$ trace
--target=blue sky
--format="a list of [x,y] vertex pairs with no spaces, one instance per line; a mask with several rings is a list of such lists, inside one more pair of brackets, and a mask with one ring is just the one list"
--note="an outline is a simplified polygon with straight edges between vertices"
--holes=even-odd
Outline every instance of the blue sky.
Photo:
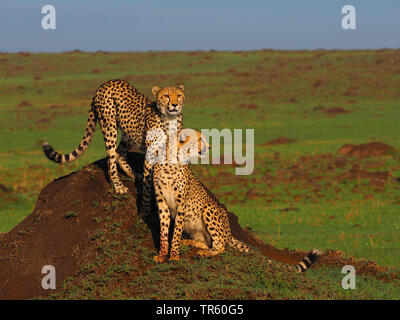
[[[0,0],[0,51],[13,52],[23,51],[42,52],[55,52],[79,49],[85,51],[98,51],[199,50],[254,50],[266,48],[279,49],[357,49],[400,48],[400,0],[356,0],[352,1],[326,0],[240,0],[213,0],[192,1],[174,0],[155,1],[147,0],[111,0],[83,1],[69,0],[57,1],[49,0],[39,1],[35,0],[17,1]],[[341,26],[341,7],[350,3],[356,8],[357,30],[343,30]],[[45,5],[53,5],[56,9],[56,30],[43,30],[41,26],[42,15],[41,8]]]

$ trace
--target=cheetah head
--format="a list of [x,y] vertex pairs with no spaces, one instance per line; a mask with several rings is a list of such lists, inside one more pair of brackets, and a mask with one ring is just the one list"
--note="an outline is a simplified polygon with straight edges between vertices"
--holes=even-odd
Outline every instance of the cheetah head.
[[198,157],[202,158],[206,156],[207,152],[210,148],[210,146],[207,141],[204,135],[199,132],[195,130],[186,128],[181,131],[179,137],[178,151],[179,159],[182,163],[186,163],[190,161],[191,158]]
[[184,103],[185,96],[184,95],[184,85],[179,85],[178,87],[170,86],[162,88],[156,86],[151,89],[156,100],[157,105],[161,113],[169,118],[175,117],[181,114]]

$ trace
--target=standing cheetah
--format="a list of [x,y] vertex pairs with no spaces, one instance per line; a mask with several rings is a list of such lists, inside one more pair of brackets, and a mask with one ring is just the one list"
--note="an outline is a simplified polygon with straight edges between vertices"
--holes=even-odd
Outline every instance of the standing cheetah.
[[[158,129],[166,134],[169,129],[169,123],[175,123],[176,131],[180,133],[183,123],[182,110],[185,98],[183,84],[177,87],[171,86],[163,88],[153,87],[152,91],[157,101],[152,102],[138,91],[125,80],[110,80],[99,87],[94,95],[89,112],[88,120],[84,136],[78,147],[69,154],[61,154],[57,152],[47,143],[43,144],[44,153],[52,161],[63,164],[72,162],[82,155],[88,147],[93,137],[97,120],[99,121],[106,147],[109,177],[116,193],[121,194],[127,193],[128,189],[123,185],[118,175],[117,168],[117,162],[128,176],[134,179],[134,174],[126,160],[126,152],[125,147],[129,148],[133,147],[143,153],[147,150],[153,141],[147,139],[147,133],[153,129]],[[150,200],[151,194],[150,175],[151,165],[145,160],[144,171],[143,201],[142,210],[145,212],[150,210]],[[116,146],[118,127],[123,131],[122,143],[117,150]]]
[[[165,163],[157,163],[153,168],[153,179],[160,221],[160,250],[158,255],[153,258],[157,262],[167,261],[168,255],[168,235],[171,218],[175,220],[169,260],[179,260],[179,251],[180,243],[194,246],[200,249],[197,253],[201,256],[213,256],[223,252],[228,244],[242,252],[248,253],[252,250],[244,243],[232,236],[226,209],[213,198],[191,171],[187,162],[191,157],[204,156],[209,147],[203,135],[193,130],[183,129],[180,135],[180,140],[184,140],[183,144],[178,141],[178,161]],[[320,253],[317,249],[309,253],[305,258],[294,267],[296,271],[303,272],[317,259]],[[182,233],[186,234],[190,239],[181,240]]]

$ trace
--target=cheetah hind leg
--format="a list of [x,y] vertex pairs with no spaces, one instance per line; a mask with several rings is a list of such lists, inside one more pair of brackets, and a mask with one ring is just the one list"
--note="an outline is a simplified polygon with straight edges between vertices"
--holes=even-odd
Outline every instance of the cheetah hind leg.
[[129,152],[146,153],[139,147],[135,147],[128,135],[123,132],[122,135],[120,143],[116,151],[117,151],[117,162],[120,167],[125,173],[128,177],[132,178],[135,182],[136,179],[141,180],[143,179],[143,175],[139,173],[134,173],[131,167],[127,162],[128,151]]
[[135,175],[132,169],[128,163],[127,162],[125,158],[117,152],[116,156],[118,165],[120,166],[123,171],[124,171],[126,175],[135,181]]
[[214,239],[211,248],[203,249],[198,250],[196,254],[200,257],[206,257],[215,256],[225,251],[225,242],[219,239]]
[[125,194],[129,192],[129,190],[121,181],[118,175],[117,166],[117,154],[116,150],[117,132],[117,126],[115,118],[115,111],[114,114],[108,115],[106,118],[103,114],[99,121],[106,147],[107,154],[107,158],[108,172],[111,183],[114,188],[116,194]]

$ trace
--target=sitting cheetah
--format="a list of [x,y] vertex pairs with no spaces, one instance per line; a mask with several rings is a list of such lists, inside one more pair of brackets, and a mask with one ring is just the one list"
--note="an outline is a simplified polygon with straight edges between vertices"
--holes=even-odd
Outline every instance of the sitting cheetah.
[[[99,87],[94,95],[90,109],[85,134],[79,146],[69,154],[61,154],[57,152],[47,143],[43,144],[44,153],[52,161],[63,164],[72,162],[82,155],[88,147],[93,137],[97,120],[99,121],[106,147],[109,176],[116,193],[121,194],[127,193],[128,189],[123,185],[118,175],[116,164],[118,163],[128,176],[134,179],[134,174],[126,160],[126,148],[133,148],[144,153],[152,142],[145,137],[151,129],[161,129],[166,135],[169,128],[169,122],[174,123],[178,133],[183,125],[182,110],[185,98],[183,85],[176,87],[171,86],[163,88],[153,87],[152,91],[157,101],[152,102],[138,91],[125,80],[110,80]],[[150,164],[145,160],[144,171],[143,201],[142,210],[146,212],[150,210],[151,187],[150,182]],[[118,127],[123,133],[122,142],[117,151],[116,145]]]
[[[242,252],[249,253],[252,249],[232,236],[226,209],[215,200],[191,171],[187,162],[191,157],[204,156],[209,147],[205,137],[198,132],[188,129],[182,129],[179,140],[184,140],[184,143],[178,142],[178,161],[154,164],[153,173],[153,180],[158,208],[160,223],[160,250],[158,255],[153,258],[157,262],[163,262],[167,260],[168,254],[168,236],[171,217],[175,222],[169,260],[179,260],[179,248],[181,242],[199,248],[198,255],[203,256],[213,256],[223,252],[227,244]],[[316,250],[310,252],[302,261],[295,266],[295,270],[299,272],[305,271],[318,257],[320,251]],[[190,238],[181,240],[182,233],[186,234]]]

